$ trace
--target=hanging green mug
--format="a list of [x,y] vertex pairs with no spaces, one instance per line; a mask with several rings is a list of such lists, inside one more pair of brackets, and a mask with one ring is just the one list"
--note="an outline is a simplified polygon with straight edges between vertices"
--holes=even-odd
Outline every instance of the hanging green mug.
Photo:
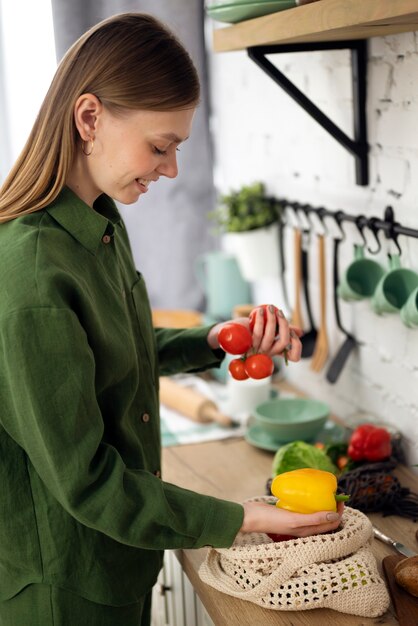
[[407,327],[414,328],[418,327],[418,287],[412,291],[403,307],[401,309],[400,313],[402,321]]
[[385,273],[384,268],[377,262],[369,258],[365,258],[364,245],[354,244],[354,259],[343,274],[337,289],[337,293],[343,300],[350,301],[356,301],[370,298],[373,294],[379,281]]
[[390,255],[389,271],[380,279],[372,299],[372,307],[375,313],[379,314],[392,313],[399,313],[408,300],[411,294],[418,286],[418,274],[412,270],[401,267],[400,255]]

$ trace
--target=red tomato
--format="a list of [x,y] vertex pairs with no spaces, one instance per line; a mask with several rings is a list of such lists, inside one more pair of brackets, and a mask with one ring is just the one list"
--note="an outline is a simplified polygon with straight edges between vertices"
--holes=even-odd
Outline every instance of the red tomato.
[[277,542],[290,540],[296,538],[295,536],[289,535],[284,535],[272,533],[266,533],[273,541]]
[[233,359],[229,365],[229,371],[234,379],[239,380],[244,380],[249,378],[249,377],[245,370],[245,365],[243,359]]
[[[264,313],[264,327],[265,327],[267,319],[267,310],[270,305],[265,304],[264,304],[257,307],[252,310],[249,316],[249,326],[252,333],[253,331],[256,317],[257,309],[262,308]],[[273,305],[270,306],[274,306],[275,314],[278,310],[278,308]],[[276,323],[276,334],[278,331],[278,326]]]
[[252,346],[252,336],[247,328],[240,324],[231,322],[224,325],[219,332],[218,339],[220,346],[224,351],[230,354],[237,355],[245,354]]
[[274,367],[273,359],[265,354],[255,354],[248,357],[245,362],[245,370],[249,377],[256,379],[261,379],[269,376],[273,373]]

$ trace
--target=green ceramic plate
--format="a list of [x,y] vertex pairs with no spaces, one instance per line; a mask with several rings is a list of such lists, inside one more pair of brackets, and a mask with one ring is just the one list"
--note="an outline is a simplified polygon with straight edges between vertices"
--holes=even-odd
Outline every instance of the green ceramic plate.
[[231,23],[235,23],[253,18],[296,7],[296,0],[271,0],[263,2],[244,2],[240,4],[228,4],[208,6],[206,10],[209,16],[216,21]]
[[263,429],[256,425],[254,425],[249,427],[245,434],[245,438],[247,442],[254,446],[268,451],[275,452],[277,451],[281,444],[273,441],[271,438]]
[[[245,438],[247,442],[256,447],[267,451],[276,452],[280,446],[285,444],[273,440],[262,428],[257,425],[250,425],[245,434]],[[326,444],[340,442],[346,440],[347,436],[347,429],[330,420],[328,420],[323,428],[314,439],[314,441],[320,441]],[[308,443],[313,443],[313,441],[308,441]]]

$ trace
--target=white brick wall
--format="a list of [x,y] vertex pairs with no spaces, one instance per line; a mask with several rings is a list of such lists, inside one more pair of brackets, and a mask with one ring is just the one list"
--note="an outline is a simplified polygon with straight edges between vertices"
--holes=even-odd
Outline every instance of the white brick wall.
[[[272,194],[331,209],[382,217],[386,206],[393,205],[396,220],[418,230],[418,33],[407,34],[369,40],[367,117],[370,148],[370,184],[363,188],[355,185],[354,159],[251,61],[245,52],[211,54],[211,72],[213,117],[212,122],[215,148],[217,188],[223,192],[257,180],[263,180]],[[372,312],[368,303],[342,304],[343,323],[362,343],[360,349],[351,356],[337,383],[332,386],[325,378],[326,367],[319,375],[311,371],[308,359],[287,369],[288,378],[313,396],[329,402],[333,411],[344,418],[360,411],[373,414],[397,427],[403,434],[409,463],[418,463],[418,330],[407,329],[397,316],[379,317]],[[276,55],[270,59],[351,137],[352,113],[350,59],[348,50]],[[330,240],[327,246],[328,287],[327,320],[332,357],[344,339],[336,327],[331,294],[332,285],[331,244]],[[255,300],[281,301],[280,283],[265,280],[254,286]],[[418,240],[400,237],[403,263],[418,272]],[[342,245],[340,266],[344,266],[352,257],[352,243],[361,241],[354,226],[346,225],[347,241]],[[313,283],[311,294],[315,316],[318,321],[318,294],[315,249],[311,244],[310,264]],[[292,264],[292,240],[289,232],[285,242],[288,265]],[[388,249],[386,239],[381,234],[382,252],[375,258],[385,263]],[[290,266],[287,276],[289,294],[293,303],[292,271]]]

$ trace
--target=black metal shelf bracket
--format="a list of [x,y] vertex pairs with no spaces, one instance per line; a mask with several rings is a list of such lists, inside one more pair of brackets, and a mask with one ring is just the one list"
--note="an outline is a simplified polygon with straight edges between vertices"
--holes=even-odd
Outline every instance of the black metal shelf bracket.
[[[369,148],[367,140],[366,104],[367,40],[346,40],[331,42],[318,42],[294,44],[279,44],[251,47],[247,49],[248,54],[251,59],[329,133],[350,153],[355,157],[356,184],[364,186],[368,185],[369,179],[368,156]],[[354,140],[345,133],[287,78],[265,55],[269,54],[329,50],[336,50],[338,49],[349,49],[351,53],[352,86],[353,100],[353,127]]]

